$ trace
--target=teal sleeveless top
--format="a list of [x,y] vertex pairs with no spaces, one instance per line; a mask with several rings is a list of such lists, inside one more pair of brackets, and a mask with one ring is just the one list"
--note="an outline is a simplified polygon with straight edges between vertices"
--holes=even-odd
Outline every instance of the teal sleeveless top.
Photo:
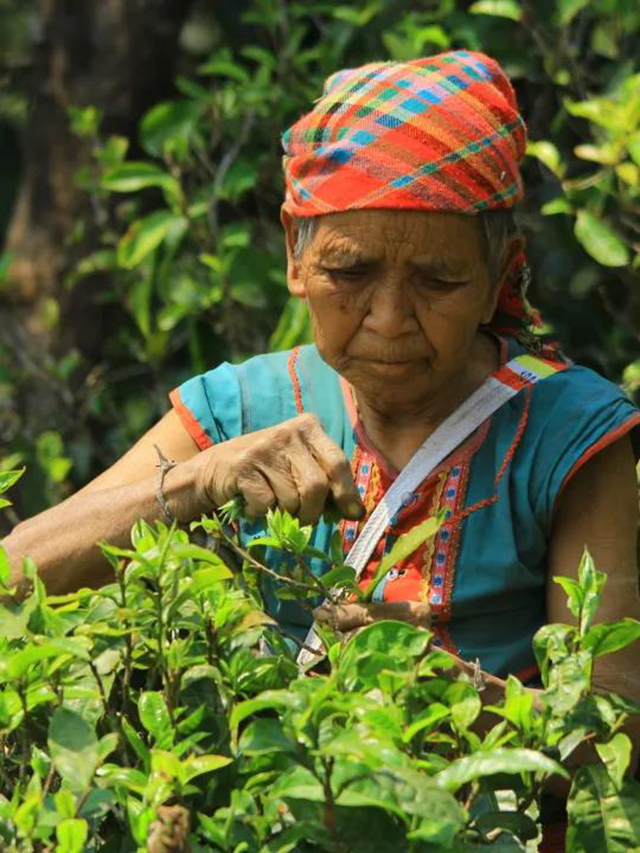
[[[589,458],[640,424],[640,413],[616,386],[590,370],[573,364],[514,396],[429,475],[416,491],[403,497],[403,505],[382,538],[365,573],[364,582],[398,535],[438,510],[448,508],[448,518],[436,537],[391,571],[375,593],[381,600],[424,600],[431,605],[436,643],[470,661],[479,658],[483,669],[502,677],[510,673],[526,678],[535,672],[531,638],[546,619],[546,561],[555,501],[570,478]],[[187,381],[171,393],[171,400],[183,423],[201,450],[308,412],[317,415],[325,431],[352,462],[354,478],[369,514],[397,474],[369,442],[357,419],[348,387],[336,372],[323,361],[314,345],[255,357],[237,366],[227,363]],[[307,612],[297,603],[275,597],[275,583],[267,578],[263,589],[267,608],[288,635],[303,639],[311,623]],[[312,545],[326,553],[335,527],[321,519],[314,531]],[[503,340],[502,362],[525,352],[514,339]],[[241,524],[240,535],[245,541],[264,532],[261,521]],[[345,552],[358,535],[357,523],[341,523]],[[267,552],[265,559],[275,569],[282,565],[282,555]],[[328,565],[314,559],[312,569],[320,574]]]

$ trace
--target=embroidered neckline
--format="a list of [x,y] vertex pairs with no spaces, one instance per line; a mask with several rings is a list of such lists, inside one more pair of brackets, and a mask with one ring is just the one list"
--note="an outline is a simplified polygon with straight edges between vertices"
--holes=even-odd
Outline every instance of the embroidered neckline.
[[[393,482],[400,472],[373,443],[367,433],[357,408],[353,386],[343,377],[339,376],[343,400],[348,417],[355,434],[357,445],[374,459],[381,472]],[[462,456],[470,451],[468,447],[481,428],[479,428],[434,469],[425,482],[429,482],[435,476],[462,461]],[[507,339],[493,332],[486,332],[494,338],[499,347],[499,365],[491,375],[495,375],[507,363],[509,356],[509,343]]]

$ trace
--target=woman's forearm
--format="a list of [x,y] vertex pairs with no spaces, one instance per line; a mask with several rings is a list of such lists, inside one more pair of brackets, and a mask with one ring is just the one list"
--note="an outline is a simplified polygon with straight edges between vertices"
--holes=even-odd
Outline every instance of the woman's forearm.
[[[131,484],[101,489],[78,495],[18,525],[2,542],[12,567],[11,582],[18,583],[22,578],[21,563],[26,555],[33,559],[49,593],[60,594],[86,586],[96,587],[110,581],[113,576],[110,566],[96,543],[102,540],[125,548],[130,541],[130,529],[140,517],[151,523],[157,519],[167,520],[156,496],[157,481],[154,476]],[[175,466],[165,476],[163,490],[169,506],[180,521],[187,521],[211,509],[194,489],[196,460],[191,459]]]

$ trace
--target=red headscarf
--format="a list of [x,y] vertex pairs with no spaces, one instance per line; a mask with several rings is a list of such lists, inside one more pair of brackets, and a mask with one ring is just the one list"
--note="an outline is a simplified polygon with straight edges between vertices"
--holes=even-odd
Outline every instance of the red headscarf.
[[[526,147],[526,130],[509,80],[497,62],[484,54],[460,50],[402,63],[379,62],[337,72],[327,79],[323,93],[311,112],[301,117],[283,136],[286,193],[285,208],[297,218],[355,209],[382,208],[447,211],[473,215],[483,211],[513,207],[524,195],[519,165]],[[505,278],[496,314],[490,326],[494,331],[521,335],[540,320],[525,300],[529,271],[524,254],[516,256]]]

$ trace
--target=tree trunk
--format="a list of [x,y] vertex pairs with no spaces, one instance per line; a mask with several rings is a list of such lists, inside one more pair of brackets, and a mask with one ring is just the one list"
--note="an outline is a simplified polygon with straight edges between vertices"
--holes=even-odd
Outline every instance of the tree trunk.
[[0,374],[10,372],[12,399],[0,399],[0,457],[19,435],[28,445],[42,429],[64,429],[77,417],[69,390],[51,374],[50,365],[64,335],[64,350],[77,346],[87,354],[96,353],[101,335],[100,310],[91,297],[91,284],[84,283],[76,294],[64,294],[63,278],[79,257],[95,246],[95,235],[85,226],[92,221],[89,196],[76,187],[74,177],[91,159],[90,144],[71,133],[68,107],[96,106],[103,115],[103,130],[135,139],[136,126],[144,110],[170,93],[179,34],[191,4],[188,0],[39,0],[29,111],[22,142],[22,174],[13,213],[7,229],[5,249],[11,263],[5,283],[0,282]]

